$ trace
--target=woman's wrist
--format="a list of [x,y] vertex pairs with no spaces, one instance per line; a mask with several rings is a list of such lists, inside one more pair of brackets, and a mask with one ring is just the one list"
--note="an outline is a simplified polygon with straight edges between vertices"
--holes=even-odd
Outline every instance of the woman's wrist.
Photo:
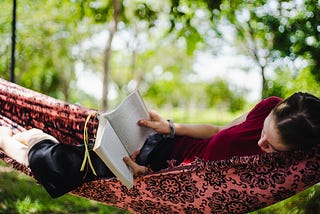
[[169,130],[168,134],[164,135],[169,138],[174,138],[175,132],[175,126],[173,120],[169,120],[171,119],[167,120],[169,125],[169,129],[167,130]]

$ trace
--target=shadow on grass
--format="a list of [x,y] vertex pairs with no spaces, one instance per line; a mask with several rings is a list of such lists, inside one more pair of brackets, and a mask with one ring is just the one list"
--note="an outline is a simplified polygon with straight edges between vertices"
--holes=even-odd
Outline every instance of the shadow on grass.
[[60,213],[106,213],[123,214],[129,212],[113,207],[104,205],[100,203],[75,196],[69,195],[65,195],[56,199],[52,199],[44,189],[44,188],[36,183],[36,181],[28,176],[13,170],[0,171],[0,213],[49,213],[57,214]]

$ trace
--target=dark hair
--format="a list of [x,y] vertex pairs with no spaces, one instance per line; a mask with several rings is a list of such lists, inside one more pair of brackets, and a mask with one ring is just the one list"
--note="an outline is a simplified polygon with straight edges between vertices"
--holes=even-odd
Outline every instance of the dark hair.
[[312,147],[320,142],[320,99],[311,94],[299,92],[292,95],[278,104],[273,110],[272,112],[274,116],[276,126],[282,139],[287,146],[291,149],[307,149]]

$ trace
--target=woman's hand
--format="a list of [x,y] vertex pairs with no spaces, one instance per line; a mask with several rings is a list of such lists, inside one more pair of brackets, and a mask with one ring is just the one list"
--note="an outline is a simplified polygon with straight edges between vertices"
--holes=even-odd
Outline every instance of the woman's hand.
[[130,156],[132,157],[124,157],[123,160],[132,170],[134,176],[144,175],[147,174],[148,170],[148,168],[144,166],[138,165],[135,161],[137,156],[139,155],[140,151],[141,150],[139,150],[135,152]]
[[138,124],[141,126],[148,127],[154,129],[157,133],[162,134],[169,134],[170,132],[170,126],[169,122],[161,117],[158,113],[154,111],[150,111],[149,113],[150,117],[150,120],[147,120],[143,119],[138,121]]

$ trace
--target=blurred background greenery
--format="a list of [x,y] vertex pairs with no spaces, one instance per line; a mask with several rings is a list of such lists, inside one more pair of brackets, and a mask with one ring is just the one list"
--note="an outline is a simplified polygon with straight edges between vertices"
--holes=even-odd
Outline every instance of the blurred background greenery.
[[[14,70],[14,80],[18,84],[67,102],[80,104],[87,107],[102,110],[111,109],[134,88],[139,88],[149,108],[154,108],[166,117],[185,122],[203,122],[223,124],[250,108],[260,99],[272,95],[286,97],[296,91],[306,91],[319,96],[320,68],[320,4],[318,0],[258,0],[254,1],[236,0],[201,0],[197,1],[187,0],[56,0],[26,0],[17,2],[15,68],[11,67],[12,22],[13,0],[2,0],[0,6],[0,77],[9,80],[10,72]],[[315,186],[308,191],[309,196],[300,198],[299,204],[307,204],[319,207],[319,187]],[[0,187],[0,209],[9,204],[8,200],[4,200],[3,187]],[[19,198],[20,203],[29,203],[30,199]],[[10,191],[5,194],[16,194],[16,191]],[[282,202],[279,206],[286,207]]]

